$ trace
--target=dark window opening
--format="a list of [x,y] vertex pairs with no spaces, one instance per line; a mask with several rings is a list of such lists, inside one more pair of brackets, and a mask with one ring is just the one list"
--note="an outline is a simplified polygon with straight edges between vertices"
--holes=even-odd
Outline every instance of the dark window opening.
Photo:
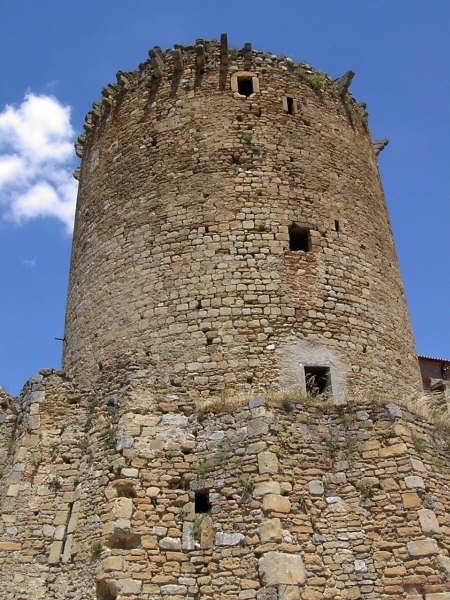
[[195,513],[206,513],[210,512],[211,508],[211,504],[209,500],[209,494],[207,490],[203,490],[195,492]]
[[294,100],[292,97],[288,96],[286,97],[287,105],[287,110],[288,114],[293,115],[295,111],[294,108]]
[[289,249],[292,251],[310,251],[311,247],[310,234],[309,229],[304,227],[299,226],[297,223],[292,223],[289,227]]
[[335,227],[335,231],[339,233],[340,231],[340,224],[338,220],[336,220],[334,221]]
[[118,592],[114,584],[110,582],[104,581],[98,581],[96,585],[96,596],[98,600],[116,600]]
[[253,82],[251,77],[238,77],[238,93],[241,95],[247,96],[247,97],[253,94]]
[[329,367],[312,366],[304,367],[306,387],[306,392],[313,395],[328,394],[331,392],[331,376]]

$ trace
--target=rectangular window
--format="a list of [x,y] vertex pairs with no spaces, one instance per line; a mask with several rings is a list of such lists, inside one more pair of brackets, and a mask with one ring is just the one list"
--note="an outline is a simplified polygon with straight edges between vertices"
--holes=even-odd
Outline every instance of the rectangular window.
[[238,77],[237,81],[238,87],[238,93],[241,95],[249,97],[252,93],[253,95],[253,82],[252,77],[244,76],[240,76],[242,77]]
[[296,99],[292,96],[284,96],[283,101],[283,110],[288,113],[288,114],[293,115],[297,113],[297,103]]
[[312,395],[331,394],[332,390],[331,385],[331,376],[329,367],[317,366],[305,366],[304,369],[305,374],[306,392]]
[[289,235],[289,249],[292,251],[304,251],[306,252],[311,250],[311,246],[310,233],[308,228],[301,226],[294,222],[288,227]]

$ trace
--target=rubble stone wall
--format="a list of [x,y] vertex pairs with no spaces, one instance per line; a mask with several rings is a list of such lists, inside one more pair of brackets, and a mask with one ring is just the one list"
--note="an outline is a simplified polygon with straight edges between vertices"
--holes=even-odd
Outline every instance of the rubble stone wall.
[[139,600],[224,599],[237,600],[402,599],[448,600],[450,596],[450,474],[448,434],[393,403],[383,405],[370,403],[308,405],[287,397],[276,406],[264,395],[252,395],[245,405],[224,397],[222,413],[198,413],[182,394],[166,396],[140,386],[129,385],[118,390],[81,391],[61,374],[45,371],[28,382],[20,399],[14,441],[2,480],[0,544],[1,597],[10,600],[44,599],[49,600]]
[[[342,392],[347,386],[393,390],[420,388],[420,378],[401,278],[364,106],[359,104],[327,76],[285,58],[258,51],[234,51],[224,54],[217,42],[205,42],[164,53],[158,51],[135,72],[118,75],[118,83],[104,88],[102,99],[87,116],[86,130],[76,147],[82,159],[65,332],[64,366],[82,385],[96,381],[125,361],[152,374],[164,374],[166,388],[213,390],[236,385],[301,383],[304,379],[301,360],[313,342],[318,362],[336,372],[333,387]],[[309,230],[310,251],[290,251],[288,229],[293,222]],[[254,78],[254,92],[249,98],[231,89],[231,79],[247,73]],[[287,95],[293,98],[295,114],[287,113]]]

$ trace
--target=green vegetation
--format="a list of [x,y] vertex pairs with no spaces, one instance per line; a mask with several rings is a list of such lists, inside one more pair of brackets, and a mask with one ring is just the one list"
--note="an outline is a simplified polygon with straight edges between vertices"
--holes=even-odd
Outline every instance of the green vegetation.
[[97,558],[101,555],[103,548],[102,544],[99,542],[95,542],[91,547],[91,554],[93,558]]

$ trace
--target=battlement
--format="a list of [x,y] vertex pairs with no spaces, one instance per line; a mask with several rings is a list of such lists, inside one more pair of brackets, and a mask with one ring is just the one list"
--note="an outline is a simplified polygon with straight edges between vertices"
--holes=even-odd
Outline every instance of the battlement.
[[[85,145],[96,126],[109,116],[127,91],[134,90],[146,91],[149,96],[154,96],[163,78],[170,81],[174,92],[180,84],[186,89],[199,87],[205,74],[215,74],[217,78],[217,88],[223,91],[227,86],[228,72],[239,69],[244,73],[251,70],[269,75],[271,71],[284,70],[295,75],[319,94],[329,93],[346,99],[346,104],[367,128],[367,112],[365,103],[356,103],[349,92],[349,88],[354,75],[353,71],[349,71],[337,79],[332,79],[325,73],[318,71],[306,63],[295,63],[291,58],[253,49],[251,44],[247,43],[242,49],[228,49],[227,34],[222,34],[220,41],[197,39],[194,45],[183,45],[177,44],[164,52],[157,46],[149,51],[149,58],[135,70],[129,72],[117,71],[116,82],[107,84],[102,90],[101,98],[93,103],[92,110],[87,113],[84,124],[84,131],[77,140],[75,147],[78,156],[82,157]],[[192,85],[188,78],[193,74],[195,79]],[[251,90],[250,96],[259,92]],[[294,103],[290,110],[297,110]]]

